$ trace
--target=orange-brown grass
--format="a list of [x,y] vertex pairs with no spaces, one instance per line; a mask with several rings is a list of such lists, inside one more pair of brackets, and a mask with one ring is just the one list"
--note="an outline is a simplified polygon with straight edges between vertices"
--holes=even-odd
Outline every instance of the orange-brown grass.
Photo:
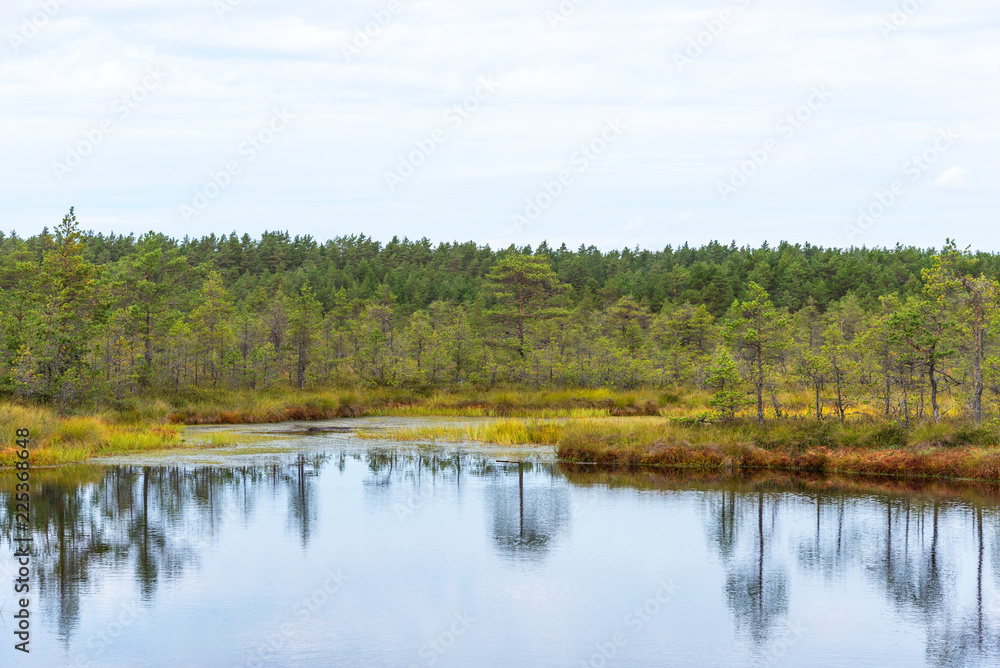
[[932,430],[934,439],[923,439],[919,429],[908,433],[891,424],[790,421],[776,422],[762,428],[744,423],[697,425],[636,421],[626,424],[603,421],[568,424],[559,439],[558,454],[563,460],[630,466],[690,467],[730,470],[774,469],[813,472],[843,472],[857,474],[925,476],[1000,480],[1000,437],[995,428],[973,427],[960,423],[936,424]]

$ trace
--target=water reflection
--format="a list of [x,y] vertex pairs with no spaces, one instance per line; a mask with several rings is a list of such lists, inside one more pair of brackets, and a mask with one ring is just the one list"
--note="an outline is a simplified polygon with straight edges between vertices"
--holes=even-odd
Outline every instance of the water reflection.
[[318,518],[318,505],[315,499],[316,495],[316,482],[321,468],[326,460],[326,456],[316,455],[308,458],[302,454],[298,454],[294,464],[282,479],[288,490],[288,505],[289,525],[297,530],[303,549],[309,545],[309,539]]
[[[538,467],[529,463],[517,462],[505,465],[505,470],[494,475],[486,494],[490,511],[494,544],[503,553],[514,558],[538,559],[545,555],[553,539],[568,527],[570,515],[568,490],[554,479],[551,466]],[[516,476],[516,485],[512,479]]]
[[[1000,586],[1000,488],[986,484],[948,484],[799,477],[778,474],[733,478],[710,474],[595,471],[566,465],[567,477],[576,484],[668,490],[697,490],[701,492],[706,538],[726,569],[726,599],[738,632],[748,638],[755,656],[762,656],[767,643],[786,632],[789,622],[789,568],[796,567],[835,588],[854,574],[860,574],[888,601],[895,612],[926,627],[926,662],[934,666],[961,666],[1000,661],[1000,612],[997,600],[983,600]],[[975,559],[975,578],[960,578],[960,571]],[[984,525],[992,527],[993,537],[988,541]]]
[[[847,590],[877,597],[892,613],[923,630],[925,663],[934,667],[1000,664],[1000,608],[995,597],[1000,587],[1000,490],[995,486],[927,484],[771,475],[735,478],[709,474],[610,471],[597,468],[496,461],[476,454],[384,448],[342,449],[295,455],[284,462],[232,467],[135,466],[75,467],[35,472],[32,520],[36,551],[34,563],[44,614],[67,647],[80,623],[81,600],[113,577],[132,582],[139,598],[151,607],[166,584],[197,570],[226,527],[253,527],[261,502],[271,497],[303,552],[327,549],[321,530],[350,509],[330,502],[325,490],[337,485],[360,489],[363,512],[387,519],[371,531],[389,531],[403,526],[408,515],[429,508],[481,507],[479,538],[508,568],[551,563],[559,552],[582,549],[570,540],[573,522],[591,522],[591,536],[608,530],[600,522],[630,523],[641,506],[663,514],[681,514],[693,503],[696,535],[679,535],[673,540],[683,546],[702,540],[714,560],[700,567],[719,575],[721,585],[697,595],[720,601],[747,656],[765,662],[776,639],[784,638],[801,613],[802,587],[823,588],[829,596]],[[571,512],[576,496],[584,491],[598,507],[615,509],[602,517]],[[4,493],[0,530],[5,538],[12,534],[11,494]],[[822,607],[829,602],[811,593],[808,605]],[[10,492],[11,478],[0,483],[0,490]],[[417,531],[405,540],[421,540]],[[428,512],[425,522],[440,517]]]
[[[735,531],[737,527],[754,529],[748,537],[753,547],[748,554],[733,555],[724,551],[720,554],[726,567],[726,598],[735,618],[737,632],[748,634],[757,652],[770,638],[775,626],[785,621],[788,610],[788,578],[786,565],[782,555],[771,555],[775,548],[773,537],[778,514],[778,504],[776,499],[765,500],[764,491],[754,494],[737,496],[729,491],[728,511],[741,519],[731,521],[726,517],[718,517],[735,532],[731,539],[736,543],[740,537]],[[721,505],[725,508],[727,491],[722,491]],[[709,532],[716,534],[723,530],[709,526]],[[765,523],[765,506],[768,506],[767,519]]]
[[[79,602],[82,594],[102,584],[96,574],[130,572],[141,600],[150,603],[162,583],[181,576],[187,568],[197,567],[200,552],[214,541],[227,521],[250,522],[260,493],[267,487],[287,489],[289,523],[306,545],[317,516],[314,500],[316,476],[326,457],[300,455],[293,465],[231,468],[131,467],[67,467],[53,471],[39,470],[34,473],[31,522],[35,550],[34,566],[43,607],[50,618],[57,619],[58,635],[68,641],[79,621]],[[0,531],[5,537],[12,534],[13,516],[9,507],[9,494],[4,494]]]

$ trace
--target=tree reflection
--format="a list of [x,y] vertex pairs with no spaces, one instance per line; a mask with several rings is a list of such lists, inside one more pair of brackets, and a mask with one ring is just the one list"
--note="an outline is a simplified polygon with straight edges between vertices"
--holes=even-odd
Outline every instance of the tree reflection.
[[[306,549],[320,524],[317,480],[326,464],[344,472],[349,462],[360,475],[365,501],[380,501],[379,512],[393,513],[392,502],[412,498],[416,510],[440,489],[460,500],[468,485],[482,494],[488,540],[501,557],[530,561],[543,559],[570,524],[570,489],[551,466],[497,461],[461,453],[370,448],[332,455],[300,454],[288,463],[225,468],[165,466],[70,467],[34,473],[31,524],[35,540],[34,567],[43,608],[67,644],[79,625],[81,594],[101,586],[100,573],[130,573],[141,599],[151,603],[164,584],[199,566],[199,558],[227,526],[252,520],[259,498],[281,496],[288,529]],[[1000,586],[1000,491],[953,492],[844,484],[798,479],[711,478],[561,467],[571,484],[701,491],[705,539],[726,575],[721,595],[740,635],[759,659],[773,641],[788,632],[792,570],[835,587],[855,579],[926,631],[926,663],[937,666],[1000,665],[1000,602],[990,598]],[[10,490],[14,479],[2,480],[2,541],[13,534]]]
[[[38,470],[33,473],[31,528],[34,538],[33,569],[43,610],[56,621],[58,635],[67,643],[79,624],[81,593],[101,584],[95,574],[99,571],[131,571],[141,600],[151,602],[160,586],[199,562],[200,553],[217,539],[220,531],[228,522],[248,520],[253,515],[254,501],[263,486],[286,486],[289,522],[306,545],[316,519],[314,479],[325,457],[299,457],[292,465],[224,468],[142,467],[129,466],[95,467],[69,467],[52,471]],[[10,479],[0,484],[3,491],[1,529],[5,542],[13,533],[13,514],[10,507]]]
[[492,484],[487,487],[486,500],[489,507],[494,545],[506,556],[534,559],[544,556],[553,540],[568,524],[570,516],[568,494],[564,485],[556,484],[549,467],[537,467],[529,463],[517,462],[497,471],[492,477]]
[[299,454],[296,458],[295,463],[290,469],[286,469],[283,479],[288,490],[289,522],[293,528],[297,529],[303,548],[306,548],[317,520],[318,505],[315,499],[316,493],[316,485],[312,484],[318,476],[325,457],[318,454],[309,459],[303,454]]
[[[922,620],[927,632],[926,656],[929,666],[967,666],[1000,655],[1000,633],[992,622],[992,610],[982,604],[987,550],[983,527],[983,506],[944,505],[939,499],[914,496],[861,497],[847,494],[815,495],[811,501],[782,513],[786,521],[795,522],[798,564],[832,583],[842,580],[848,568],[874,582],[895,609],[909,618]],[[781,574],[771,583],[767,575],[763,494],[758,494],[758,572],[730,570],[727,580],[727,598],[739,626],[748,627],[755,642],[764,642],[775,618],[787,613],[787,594]],[[974,535],[977,568],[975,595],[956,589],[957,572],[970,563],[968,550],[954,542],[954,533],[964,526]],[[718,522],[708,524],[709,543],[719,543],[715,536],[728,533]],[[815,521],[809,531],[802,531],[801,516],[809,505]],[[951,544],[944,545],[944,522],[950,531]],[[724,561],[733,548],[718,549]]]
[[894,610],[926,629],[926,662],[934,666],[1000,665],[1000,601],[991,598],[1000,586],[1000,487],[995,485],[926,483],[795,477],[784,474],[738,477],[701,473],[656,473],[648,471],[616,471],[563,467],[574,484],[650,489],[702,491],[706,542],[719,559],[726,572],[724,595],[738,632],[745,635],[758,653],[769,643],[786,633],[791,596],[788,572],[794,567],[837,588],[858,578],[869,581]]
[[545,555],[554,538],[564,530],[570,519],[568,491],[551,466],[520,462],[495,462],[483,457],[454,452],[447,455],[403,452],[393,449],[372,449],[365,452],[364,459],[370,474],[364,481],[368,500],[375,507],[384,506],[389,497],[378,488],[393,484],[410,486],[404,497],[403,516],[426,503],[431,493],[425,485],[428,481],[454,485],[456,491],[461,488],[463,476],[488,479],[485,497],[493,543],[502,555],[521,558],[539,558]]
[[[708,530],[710,541],[714,538],[726,569],[726,599],[735,619],[737,631],[746,634],[757,650],[769,640],[775,626],[785,619],[788,609],[788,582],[787,569],[780,557],[771,558],[770,548],[778,502],[776,497],[770,500],[772,511],[765,522],[766,497],[762,490],[754,495],[729,495],[728,508],[724,492],[722,503],[723,513],[715,516],[718,522]],[[737,535],[739,526],[753,526],[756,534],[750,549],[736,554]],[[752,517],[752,523],[744,521]]]
[[706,501],[709,520],[706,527],[706,531],[711,545],[720,556],[725,564],[729,562],[733,555],[736,544],[741,514],[737,512],[736,505],[737,494],[733,491],[722,490],[720,494],[714,494],[709,496]]

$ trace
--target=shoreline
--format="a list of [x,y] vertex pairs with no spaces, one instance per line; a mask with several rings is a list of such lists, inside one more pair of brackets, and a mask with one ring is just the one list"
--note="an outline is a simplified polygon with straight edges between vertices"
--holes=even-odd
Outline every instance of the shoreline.
[[[1000,482],[1000,426],[956,420],[921,423],[908,431],[896,424],[864,416],[843,422],[795,417],[769,420],[763,428],[746,420],[710,421],[699,411],[703,397],[693,394],[680,398],[672,393],[650,389],[622,392],[607,390],[472,390],[420,392],[410,390],[376,389],[367,391],[347,390],[240,392],[204,392],[185,397],[132,399],[114,408],[89,408],[76,415],[60,416],[50,407],[0,401],[0,427],[12,446],[14,429],[30,428],[34,445],[32,465],[39,467],[82,462],[103,455],[162,450],[220,447],[253,441],[254,436],[221,430],[193,435],[183,427],[213,425],[228,427],[361,417],[493,418],[480,423],[407,426],[369,435],[362,430],[357,437],[410,441],[480,442],[495,445],[553,445],[560,462],[629,468],[644,467],[731,472],[748,471],[785,471],[798,474],[883,476]],[[0,447],[0,468],[10,468],[15,462],[14,447]]]

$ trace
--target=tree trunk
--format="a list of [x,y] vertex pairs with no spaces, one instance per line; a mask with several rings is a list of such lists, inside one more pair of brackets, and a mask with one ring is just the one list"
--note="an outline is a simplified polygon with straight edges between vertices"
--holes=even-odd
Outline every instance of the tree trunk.
[[837,407],[841,423],[845,423],[845,416],[846,412],[843,401],[842,388],[842,383],[838,374],[837,387]]
[[890,376],[887,371],[885,374],[885,389],[886,393],[885,398],[885,409],[884,413],[886,418],[890,417],[891,399],[891,381]]
[[144,351],[144,368],[141,376],[140,384],[143,388],[147,388],[150,384],[152,372],[151,326],[151,313],[147,307],[145,317],[145,328],[143,337]]
[[756,367],[755,387],[757,395],[757,412],[758,424],[762,427],[765,421],[763,396],[764,384],[763,357],[763,346],[758,343],[755,347]]
[[983,381],[981,363],[983,344],[983,338],[981,318],[981,314],[977,312],[976,317],[974,333],[975,338],[974,342],[973,365],[973,382],[972,411],[975,422],[979,423],[982,419],[982,409]]
[[905,386],[903,389],[903,399],[904,421],[905,430],[909,430],[910,426],[909,414],[908,401],[908,391]]
[[931,397],[932,415],[935,422],[940,421],[940,413],[937,399],[938,383],[935,373],[935,364],[932,362],[928,367],[928,375],[931,392]]
[[297,363],[297,383],[299,390],[304,389],[305,381],[305,373],[307,365],[305,350],[300,347]]

